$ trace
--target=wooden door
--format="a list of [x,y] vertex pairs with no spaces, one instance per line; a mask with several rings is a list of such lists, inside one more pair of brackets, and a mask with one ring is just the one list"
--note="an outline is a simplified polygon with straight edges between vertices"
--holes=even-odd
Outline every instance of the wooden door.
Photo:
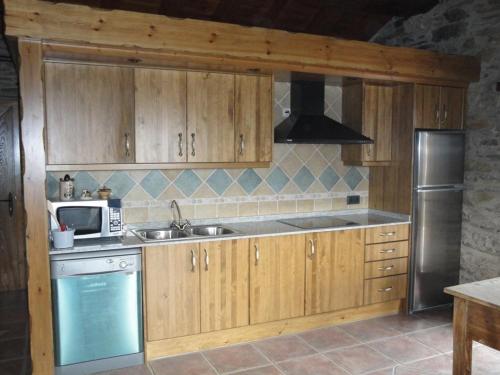
[[21,177],[20,144],[19,140],[18,103],[0,102],[0,109],[0,292],[26,288],[26,271],[24,241],[24,216]]
[[428,85],[416,84],[415,87],[415,128],[438,129],[441,120],[440,105],[440,87]]
[[83,164],[106,163],[127,163],[134,162],[134,89],[133,72],[132,68],[58,63],[45,63],[46,124],[48,149],[47,154],[48,164]]
[[304,306],[305,246],[305,237],[301,235],[291,236],[262,237],[250,239],[250,323],[254,324],[296,317],[304,315]]
[[311,233],[306,236],[307,257],[306,262],[306,275],[305,314],[309,315],[359,306],[363,305],[364,265],[364,230],[346,230],[329,232]]
[[272,124],[272,77],[268,76],[235,75],[235,80],[235,148],[236,161],[241,162],[263,162],[272,160],[272,133],[273,129]]
[[199,243],[157,246],[145,248],[145,289],[147,341],[151,341],[200,333],[200,302]]
[[392,104],[393,88],[387,85],[371,84],[364,84],[363,111],[363,134],[374,140],[374,144],[367,144],[362,146],[363,151],[362,160],[368,162],[391,161],[392,125]]
[[200,244],[201,310],[201,332],[206,332],[244,326],[249,324],[249,272],[248,263],[249,239],[229,240],[205,242]]
[[182,71],[154,69],[135,69],[135,127],[136,163],[164,163],[187,162],[186,149],[187,144],[186,123],[186,72]]
[[187,98],[188,162],[235,162],[234,141],[234,74],[229,74],[198,72],[187,72]]
[[440,128],[445,129],[463,129],[465,108],[465,88],[447,87],[441,87],[441,112],[440,116],[441,120],[440,124]]

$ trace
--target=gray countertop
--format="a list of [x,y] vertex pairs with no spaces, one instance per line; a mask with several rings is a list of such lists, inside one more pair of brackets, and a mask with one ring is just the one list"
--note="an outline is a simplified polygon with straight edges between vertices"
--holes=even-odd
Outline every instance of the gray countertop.
[[[365,228],[383,225],[396,225],[410,222],[408,216],[380,211],[364,209],[359,210],[324,212],[318,212],[303,214],[261,216],[257,217],[208,220],[193,221],[193,225],[221,224],[237,232],[231,235],[208,237],[193,237],[157,242],[144,242],[128,231],[126,236],[120,238],[76,240],[73,248],[61,249],[51,249],[50,255],[65,254],[138,248],[177,243],[212,241],[216,240],[265,236],[275,236],[287,234],[300,234],[314,232],[330,231]],[[317,216],[330,216],[356,223],[350,226],[325,228],[303,229],[279,222],[278,220],[297,218],[309,218]],[[166,227],[168,223],[147,223],[128,227],[129,229],[146,228],[157,228]]]

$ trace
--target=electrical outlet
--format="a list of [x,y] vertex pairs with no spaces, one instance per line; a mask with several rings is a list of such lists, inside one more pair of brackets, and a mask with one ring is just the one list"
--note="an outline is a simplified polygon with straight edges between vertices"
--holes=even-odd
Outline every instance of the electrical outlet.
[[360,196],[358,195],[350,195],[352,196],[347,196],[347,205],[358,204],[360,204]]

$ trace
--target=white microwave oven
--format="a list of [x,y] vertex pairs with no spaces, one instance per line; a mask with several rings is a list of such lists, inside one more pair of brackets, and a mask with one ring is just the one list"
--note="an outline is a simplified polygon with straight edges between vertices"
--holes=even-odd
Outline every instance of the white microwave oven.
[[[75,229],[75,239],[82,239],[121,236],[123,233],[123,216],[120,199],[110,199],[106,200],[85,200],[63,201],[49,201],[48,204],[51,205],[60,224],[65,224],[69,227]],[[49,215],[51,229],[57,229],[57,224],[53,217]]]

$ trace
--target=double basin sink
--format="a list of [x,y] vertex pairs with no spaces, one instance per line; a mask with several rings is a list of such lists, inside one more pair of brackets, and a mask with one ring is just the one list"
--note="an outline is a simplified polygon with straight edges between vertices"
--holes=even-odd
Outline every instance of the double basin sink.
[[165,241],[177,239],[200,237],[209,237],[230,235],[237,234],[236,231],[220,225],[210,225],[208,226],[194,226],[186,228],[183,230],[174,228],[156,229],[143,229],[133,230],[132,232],[144,242],[152,242]]

